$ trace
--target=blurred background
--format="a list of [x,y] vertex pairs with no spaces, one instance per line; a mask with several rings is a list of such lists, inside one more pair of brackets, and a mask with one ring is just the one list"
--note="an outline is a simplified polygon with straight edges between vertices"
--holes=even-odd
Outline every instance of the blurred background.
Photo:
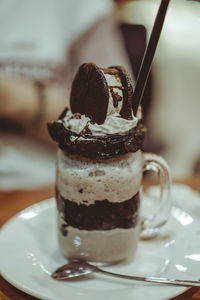
[[[130,1],[94,0],[2,0],[0,4],[0,158],[0,189],[10,189],[33,188],[54,183],[55,173],[55,147],[48,136],[45,122],[57,119],[64,107],[68,105],[71,82],[80,64],[92,61],[103,68],[112,65],[125,65],[135,83],[148,39],[150,35],[160,1],[156,0],[134,0]],[[148,133],[145,141],[144,150],[160,154],[167,160],[174,178],[178,179],[200,174],[200,74],[200,1],[173,0],[170,4],[142,103],[144,116],[144,121],[148,128]]]

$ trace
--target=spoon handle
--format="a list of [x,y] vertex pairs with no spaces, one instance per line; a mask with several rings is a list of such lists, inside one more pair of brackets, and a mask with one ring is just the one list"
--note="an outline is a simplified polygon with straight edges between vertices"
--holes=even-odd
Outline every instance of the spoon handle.
[[146,277],[136,276],[124,275],[106,271],[98,268],[98,272],[100,272],[106,275],[113,276],[120,278],[132,280],[136,281],[140,281],[147,282],[163,284],[185,286],[196,287],[200,287],[200,281],[196,281],[182,280],[165,278],[155,277]]

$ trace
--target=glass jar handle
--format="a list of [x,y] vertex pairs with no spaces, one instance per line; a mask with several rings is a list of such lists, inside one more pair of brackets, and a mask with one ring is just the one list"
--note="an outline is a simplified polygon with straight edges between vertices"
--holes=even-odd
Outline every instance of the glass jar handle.
[[141,225],[141,239],[149,239],[155,237],[159,233],[159,229],[166,223],[169,217],[171,206],[171,199],[170,195],[171,183],[171,179],[170,175],[169,168],[165,160],[161,157],[157,155],[149,153],[144,153],[144,163],[143,172],[147,171],[151,171],[155,172],[158,176],[160,183],[160,192],[158,209],[150,216],[146,217],[142,220]]

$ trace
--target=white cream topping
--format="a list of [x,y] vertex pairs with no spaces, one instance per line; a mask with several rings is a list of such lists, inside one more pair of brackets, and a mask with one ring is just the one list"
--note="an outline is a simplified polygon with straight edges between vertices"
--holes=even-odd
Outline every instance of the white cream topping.
[[115,76],[114,76],[111,74],[107,74],[104,72],[103,71],[104,75],[104,76],[107,82],[108,86],[117,86],[121,87],[122,85],[119,77]]
[[87,117],[84,115],[80,115],[80,118],[74,118],[74,116],[70,110],[69,109],[66,115],[63,120],[64,121],[59,120],[58,122],[63,122],[64,127],[78,134],[84,129],[87,124],[89,126],[88,127],[91,131],[93,136],[101,136],[107,134],[113,134],[117,133],[121,134],[137,126],[138,120],[138,118],[134,116],[132,120],[128,120],[123,118],[117,113],[114,114],[107,117],[104,123],[100,125],[96,123],[91,124],[91,119]]

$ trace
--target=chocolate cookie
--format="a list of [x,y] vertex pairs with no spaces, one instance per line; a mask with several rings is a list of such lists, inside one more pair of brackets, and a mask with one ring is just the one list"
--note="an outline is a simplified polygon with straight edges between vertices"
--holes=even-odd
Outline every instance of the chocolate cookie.
[[101,69],[97,67],[94,63],[85,63],[81,65],[76,75],[72,84],[70,99],[70,104],[72,113],[77,113],[84,114],[91,119],[91,121],[98,124],[102,124],[106,118],[107,110],[109,102],[109,92],[107,84],[105,78]]
[[120,112],[120,114],[122,117],[122,118],[130,120],[132,119],[132,109],[133,95],[133,91],[132,82],[130,77],[124,67],[120,66],[111,66],[110,69],[113,69],[118,70],[121,81],[123,88],[123,103],[122,108]]

